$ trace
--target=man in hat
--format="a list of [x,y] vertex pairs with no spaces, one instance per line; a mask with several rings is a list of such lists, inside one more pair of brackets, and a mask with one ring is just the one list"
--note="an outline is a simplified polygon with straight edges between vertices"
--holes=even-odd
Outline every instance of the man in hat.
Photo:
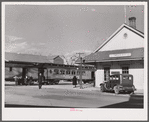
[[39,83],[38,86],[39,84],[39,89],[41,89],[42,85],[42,74],[40,72],[39,76],[39,80],[38,78]]
[[73,85],[75,85],[74,89],[76,87],[77,83],[77,77],[75,75],[72,80],[73,80]]

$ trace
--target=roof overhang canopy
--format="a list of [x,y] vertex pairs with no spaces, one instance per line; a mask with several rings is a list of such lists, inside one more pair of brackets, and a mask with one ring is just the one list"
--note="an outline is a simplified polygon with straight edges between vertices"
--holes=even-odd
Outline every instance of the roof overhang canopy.
[[[136,60],[144,60],[144,48],[136,48],[132,49],[125,49],[121,50],[105,51],[101,51],[94,53],[91,54],[83,58],[84,63],[83,61],[83,63],[90,64],[88,63],[101,62],[106,62],[117,61],[121,61]],[[81,62],[76,62],[79,63]]]

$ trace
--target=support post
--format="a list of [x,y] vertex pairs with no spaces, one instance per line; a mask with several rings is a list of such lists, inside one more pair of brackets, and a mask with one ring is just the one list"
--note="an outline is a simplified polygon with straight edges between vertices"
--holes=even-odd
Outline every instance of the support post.
[[80,55],[85,53],[76,53],[79,54],[80,64],[79,71],[80,69],[80,76],[79,80],[81,81],[79,81],[80,85],[80,89],[83,89],[82,84],[82,57]]

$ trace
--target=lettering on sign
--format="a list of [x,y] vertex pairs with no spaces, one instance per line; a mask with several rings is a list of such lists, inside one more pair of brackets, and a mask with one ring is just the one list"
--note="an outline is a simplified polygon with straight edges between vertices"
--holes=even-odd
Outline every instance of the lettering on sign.
[[120,57],[131,56],[131,53],[123,53],[119,54],[110,54],[109,57]]

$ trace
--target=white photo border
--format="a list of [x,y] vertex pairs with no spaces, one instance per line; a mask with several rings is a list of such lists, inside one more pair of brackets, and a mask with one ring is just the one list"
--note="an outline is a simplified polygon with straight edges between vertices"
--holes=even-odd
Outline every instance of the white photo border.
[[[131,120],[135,121],[136,120],[147,120],[148,112],[147,114],[148,108],[148,81],[148,52],[148,36],[147,38],[148,32],[147,28],[148,26],[148,10],[147,2],[2,2],[2,120],[8,120],[6,121],[15,120],[24,120],[22,121],[29,120],[37,120],[41,121],[46,120],[101,120],[123,120],[121,121]],[[87,109],[81,108],[82,111],[77,111],[71,112],[69,108],[18,108],[6,108],[4,107],[5,93],[5,83],[4,79],[5,75],[4,73],[5,65],[5,37],[5,6],[8,5],[144,5],[144,39],[145,43],[144,52],[144,108],[142,109],[107,109],[103,108],[93,109]],[[18,113],[26,113],[19,116],[18,117]]]

